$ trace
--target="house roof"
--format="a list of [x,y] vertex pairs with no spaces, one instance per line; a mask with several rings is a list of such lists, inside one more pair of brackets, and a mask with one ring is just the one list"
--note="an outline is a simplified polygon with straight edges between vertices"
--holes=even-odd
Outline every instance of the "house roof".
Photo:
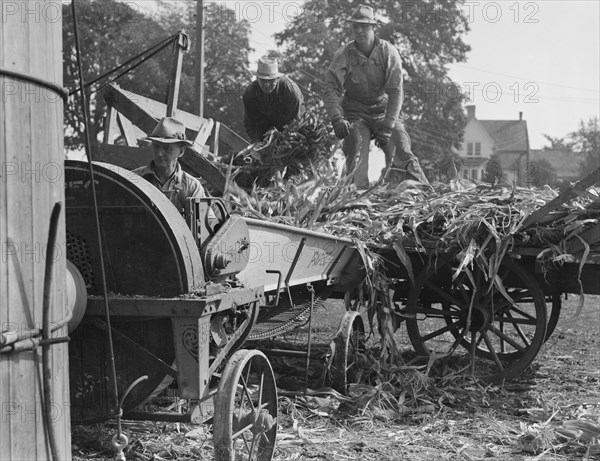
[[526,121],[522,120],[478,120],[494,140],[497,152],[516,152],[529,150],[529,144],[527,126]]
[[581,167],[586,158],[586,154],[582,152],[576,152],[554,149],[532,149],[530,152],[530,162],[538,162],[544,159],[550,163],[555,172],[559,177],[570,178],[579,178],[582,173]]

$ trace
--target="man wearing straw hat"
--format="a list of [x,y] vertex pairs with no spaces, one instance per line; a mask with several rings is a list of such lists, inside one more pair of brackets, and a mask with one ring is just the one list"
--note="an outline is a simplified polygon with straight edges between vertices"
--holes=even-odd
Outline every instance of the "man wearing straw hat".
[[245,112],[244,126],[251,142],[261,141],[265,133],[273,128],[281,131],[283,127],[301,115],[304,109],[303,104],[303,97],[298,85],[288,77],[278,71],[278,61],[266,56],[259,59],[256,75],[257,79],[246,87],[243,96]]
[[353,12],[349,20],[355,40],[339,48],[336,52],[327,72],[324,102],[336,135],[340,139],[344,139],[343,150],[346,157],[346,169],[348,173],[354,171],[354,181],[359,189],[363,189],[369,187],[368,172],[369,141],[374,138],[376,145],[384,151],[386,159],[387,181],[394,182],[410,179],[428,183],[416,157],[412,154],[410,139],[400,118],[400,111],[403,100],[403,81],[400,55],[392,44],[376,36],[373,29],[377,23],[371,6],[359,5]]
[[164,117],[158,124],[150,135],[142,140],[151,141],[154,155],[152,160],[148,165],[132,170],[163,192],[166,197],[175,205],[180,212],[184,211],[185,203],[188,198],[198,198],[206,196],[205,191],[199,180],[183,171],[178,160],[184,153],[187,146],[194,144],[186,138],[185,125],[177,119],[170,117]]

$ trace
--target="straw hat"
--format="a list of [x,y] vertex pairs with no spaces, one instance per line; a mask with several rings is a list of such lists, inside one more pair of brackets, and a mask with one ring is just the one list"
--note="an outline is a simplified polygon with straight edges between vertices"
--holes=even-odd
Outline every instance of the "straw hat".
[[256,74],[257,78],[268,80],[272,80],[284,75],[278,71],[278,63],[276,59],[272,59],[267,57],[261,57],[258,61],[257,71]]
[[357,6],[357,8],[353,12],[351,16],[347,21],[350,22],[355,23],[370,24],[374,25],[378,24],[374,17],[374,12],[372,7],[362,4]]
[[150,135],[150,136],[142,139],[164,143],[184,143],[190,146],[194,144],[191,141],[187,140],[185,132],[185,125],[178,120],[172,117],[166,117],[161,120]]

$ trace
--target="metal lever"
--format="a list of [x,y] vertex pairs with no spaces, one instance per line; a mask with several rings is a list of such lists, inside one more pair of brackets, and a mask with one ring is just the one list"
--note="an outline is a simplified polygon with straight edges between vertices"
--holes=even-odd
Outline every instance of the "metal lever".
[[309,319],[309,325],[308,340],[306,361],[305,378],[305,382],[304,389],[305,395],[307,394],[308,384],[308,378],[310,359],[312,340],[312,323],[314,304],[315,292],[312,284],[308,283],[307,287],[311,294],[310,308]]
[[278,279],[276,292],[276,296],[273,304],[268,304],[264,307],[270,308],[275,307],[277,306],[279,302],[281,285],[282,277],[282,272],[278,270],[267,270],[264,272],[269,273],[273,273],[278,274]]

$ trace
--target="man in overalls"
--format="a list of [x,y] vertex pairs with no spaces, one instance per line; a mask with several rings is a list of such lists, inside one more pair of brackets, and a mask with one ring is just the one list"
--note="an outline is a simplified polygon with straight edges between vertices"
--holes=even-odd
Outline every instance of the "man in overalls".
[[346,159],[346,169],[348,173],[354,171],[354,181],[359,190],[369,187],[368,173],[369,141],[374,138],[377,146],[384,150],[388,171],[387,180],[392,183],[410,179],[428,183],[416,157],[411,150],[410,139],[399,116],[403,100],[403,81],[400,55],[392,44],[375,36],[374,27],[377,23],[372,7],[360,5],[354,11],[349,20],[355,40],[343,46],[336,51],[327,73],[324,103],[337,137],[344,140],[343,149]]

